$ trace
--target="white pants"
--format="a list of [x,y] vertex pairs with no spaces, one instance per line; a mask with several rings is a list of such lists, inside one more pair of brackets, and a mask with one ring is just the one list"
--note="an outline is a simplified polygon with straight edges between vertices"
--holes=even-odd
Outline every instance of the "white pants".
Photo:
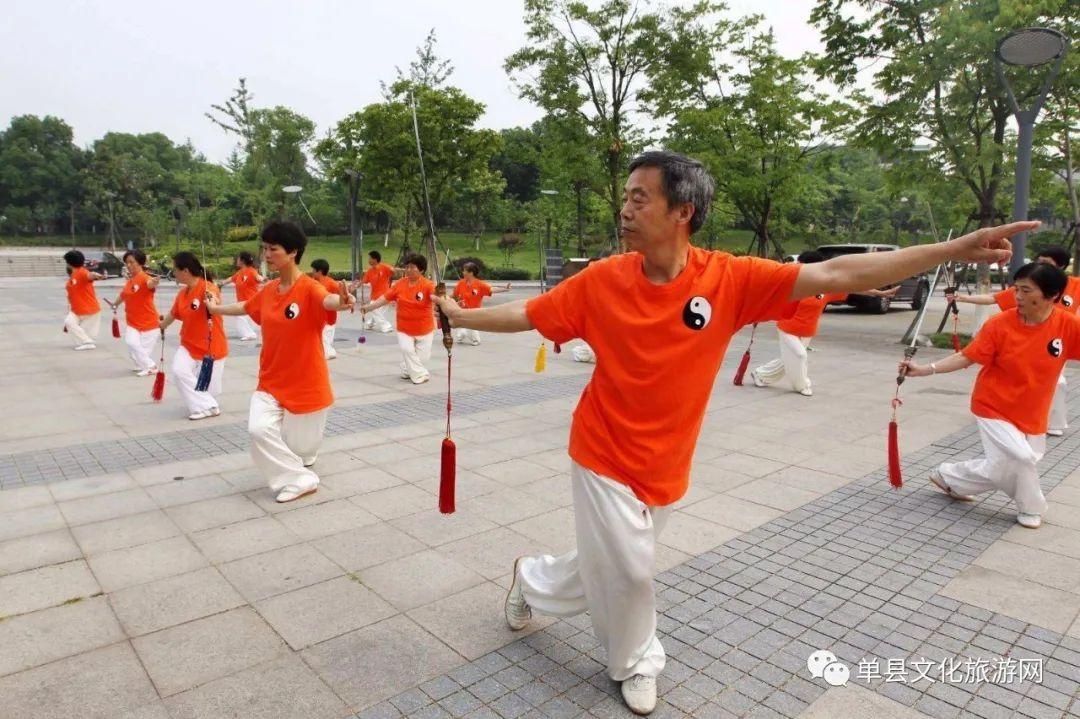
[[125,327],[124,340],[129,356],[137,370],[147,370],[157,367],[152,355],[155,344],[160,336],[160,330],[155,330],[140,331],[129,325]]
[[595,353],[587,343],[582,342],[572,348],[571,354],[574,361],[588,363],[595,363],[596,359]]
[[407,378],[418,384],[424,381],[430,375],[424,364],[431,356],[434,332],[420,337],[415,337],[398,331],[398,340],[403,359],[400,366],[402,378]]
[[459,328],[455,328],[453,331],[453,337],[456,342],[464,344],[467,343],[475,346],[480,344],[480,336],[478,331],[473,329]]
[[258,334],[257,326],[253,320],[247,314],[236,316],[236,327],[238,336],[242,340],[253,340],[257,338]]
[[374,329],[382,333],[390,333],[394,328],[387,317],[388,307],[384,306],[365,314],[365,325],[367,329]]
[[609,677],[619,682],[636,674],[656,677],[666,665],[666,655],[656,635],[656,615],[653,579],[656,540],[673,507],[650,507],[638,500],[629,487],[595,473],[574,462],[571,470],[577,549],[556,558],[549,555],[523,558],[519,565],[523,598],[536,611],[550,616],[567,617],[589,611],[597,639],[606,648]]
[[222,389],[225,358],[214,360],[210,384],[207,391],[196,391],[195,387],[201,365],[201,360],[194,360],[184,346],[180,346],[174,355],[171,366],[171,372],[190,414],[207,411],[218,407],[217,397],[221,394]]
[[778,329],[778,336],[780,352],[780,358],[771,361],[754,369],[754,374],[766,385],[774,384],[787,376],[794,390],[799,391],[811,387],[811,382],[808,376],[807,348],[812,338],[803,338],[792,335]]
[[1058,379],[1056,389],[1053,398],[1050,412],[1048,425],[1049,429],[1063,431],[1068,428],[1067,413],[1067,381],[1063,369]]
[[77,315],[70,311],[65,318],[64,325],[67,329],[76,339],[78,344],[93,344],[100,329],[101,314],[100,312],[90,315]]
[[1045,435],[1025,435],[1012,424],[1003,420],[976,418],[984,453],[983,457],[956,463],[943,463],[938,470],[948,486],[957,493],[971,495],[997,490],[1001,490],[1016,502],[1019,512],[1040,515],[1045,513],[1047,504],[1041,488],[1036,465],[1045,453]]
[[324,326],[322,333],[322,339],[324,351],[324,355],[326,359],[331,359],[336,357],[337,353],[333,345],[334,341],[336,325],[328,324]]
[[324,430],[329,408],[302,414],[294,414],[284,409],[272,395],[257,390],[253,395],[250,405],[248,430],[252,440],[251,455],[256,466],[266,479],[271,490],[277,493],[287,486],[294,486],[301,492],[319,485],[319,477],[304,465],[314,464],[323,439]]

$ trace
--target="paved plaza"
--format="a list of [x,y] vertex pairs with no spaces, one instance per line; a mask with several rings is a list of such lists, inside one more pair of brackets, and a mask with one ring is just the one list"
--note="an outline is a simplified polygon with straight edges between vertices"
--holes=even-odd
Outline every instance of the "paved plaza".
[[[411,717],[501,719],[630,716],[609,679],[587,617],[536,621],[526,632],[511,632],[502,619],[502,604],[513,559],[522,553],[565,552],[574,543],[566,445],[572,409],[593,368],[549,351],[546,373],[532,372],[539,335],[485,336],[482,346],[454,349],[454,436],[458,446],[458,512],[437,514],[438,450],[444,427],[446,355],[435,346],[430,384],[415,386],[398,378],[396,340],[371,333],[358,345],[359,317],[343,315],[331,369],[336,401],[316,468],[323,481],[317,494],[279,506],[250,462],[245,426],[259,349],[232,340],[219,417],[191,423],[171,382],[160,405],[149,401],[151,378],[135,378],[105,316],[97,351],[76,353],[61,330],[65,306],[60,279],[0,279],[0,393],[0,717],[105,719]],[[734,339],[713,395],[695,459],[691,487],[660,538],[656,583],[661,638],[669,657],[654,717],[915,718],[1080,717],[1080,430],[1052,439],[1040,468],[1051,507],[1040,530],[1022,529],[1001,495],[955,504],[927,484],[925,472],[937,462],[978,452],[978,439],[966,404],[974,370],[906,382],[900,430],[907,484],[894,492],[885,474],[885,435],[899,345],[911,312],[876,316],[830,311],[810,357],[813,398],[774,388],[732,387],[731,378],[750,332]],[[763,325],[754,348],[755,364],[776,356],[775,332]],[[813,677],[807,659],[825,650],[828,674]],[[119,282],[99,284],[98,297],[115,297]],[[157,304],[164,309],[176,290],[163,287]],[[1080,428],[1080,397],[1071,408]]]

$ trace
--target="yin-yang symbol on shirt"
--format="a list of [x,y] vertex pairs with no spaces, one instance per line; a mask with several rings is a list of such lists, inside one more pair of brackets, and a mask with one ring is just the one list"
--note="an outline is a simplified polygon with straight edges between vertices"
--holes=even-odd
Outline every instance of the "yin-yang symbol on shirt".
[[814,297],[816,297],[816,299],[820,300],[824,299],[825,295],[823,294],[818,294]]
[[1048,343],[1047,348],[1048,353],[1053,357],[1059,357],[1063,351],[1063,340],[1060,338],[1055,338]]
[[476,296],[478,295],[478,290],[476,289],[472,289],[472,293],[475,297]]
[[132,292],[138,292],[140,288],[140,285],[137,284],[132,287]]
[[1064,294],[1061,299],[1062,305],[1067,308],[1072,306],[1074,301],[1072,297],[1068,294]]
[[198,310],[201,305],[201,300],[198,298],[194,298],[190,304],[190,309],[193,311]]
[[417,302],[419,302],[423,301],[424,297],[424,295],[422,291],[420,291],[416,293],[415,298]]
[[685,304],[682,316],[684,324],[691,329],[696,330],[700,330],[707,326],[711,320],[712,310],[711,306],[706,298],[699,296],[694,296]]
[[284,316],[290,320],[294,319],[300,315],[300,306],[297,302],[293,302],[286,307],[284,311]]

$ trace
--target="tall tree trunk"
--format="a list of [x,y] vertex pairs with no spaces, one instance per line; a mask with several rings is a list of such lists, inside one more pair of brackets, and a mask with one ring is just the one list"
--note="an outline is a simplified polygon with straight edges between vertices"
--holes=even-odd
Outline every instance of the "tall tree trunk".
[[1072,274],[1080,277],[1080,200],[1078,196],[1071,155],[1071,145],[1069,129],[1067,123],[1063,130],[1063,150],[1066,172],[1065,178],[1068,198],[1072,212],[1072,225],[1071,232],[1074,244],[1073,253]]

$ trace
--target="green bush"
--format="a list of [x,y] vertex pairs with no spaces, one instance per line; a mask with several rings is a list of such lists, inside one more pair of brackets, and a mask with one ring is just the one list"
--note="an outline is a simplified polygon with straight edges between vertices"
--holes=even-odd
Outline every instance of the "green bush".
[[259,229],[254,226],[237,226],[229,229],[224,233],[224,242],[235,243],[245,242],[254,243],[259,237]]
[[495,280],[517,281],[533,279],[531,273],[523,269],[512,267],[500,267],[489,270],[484,276],[488,279]]

